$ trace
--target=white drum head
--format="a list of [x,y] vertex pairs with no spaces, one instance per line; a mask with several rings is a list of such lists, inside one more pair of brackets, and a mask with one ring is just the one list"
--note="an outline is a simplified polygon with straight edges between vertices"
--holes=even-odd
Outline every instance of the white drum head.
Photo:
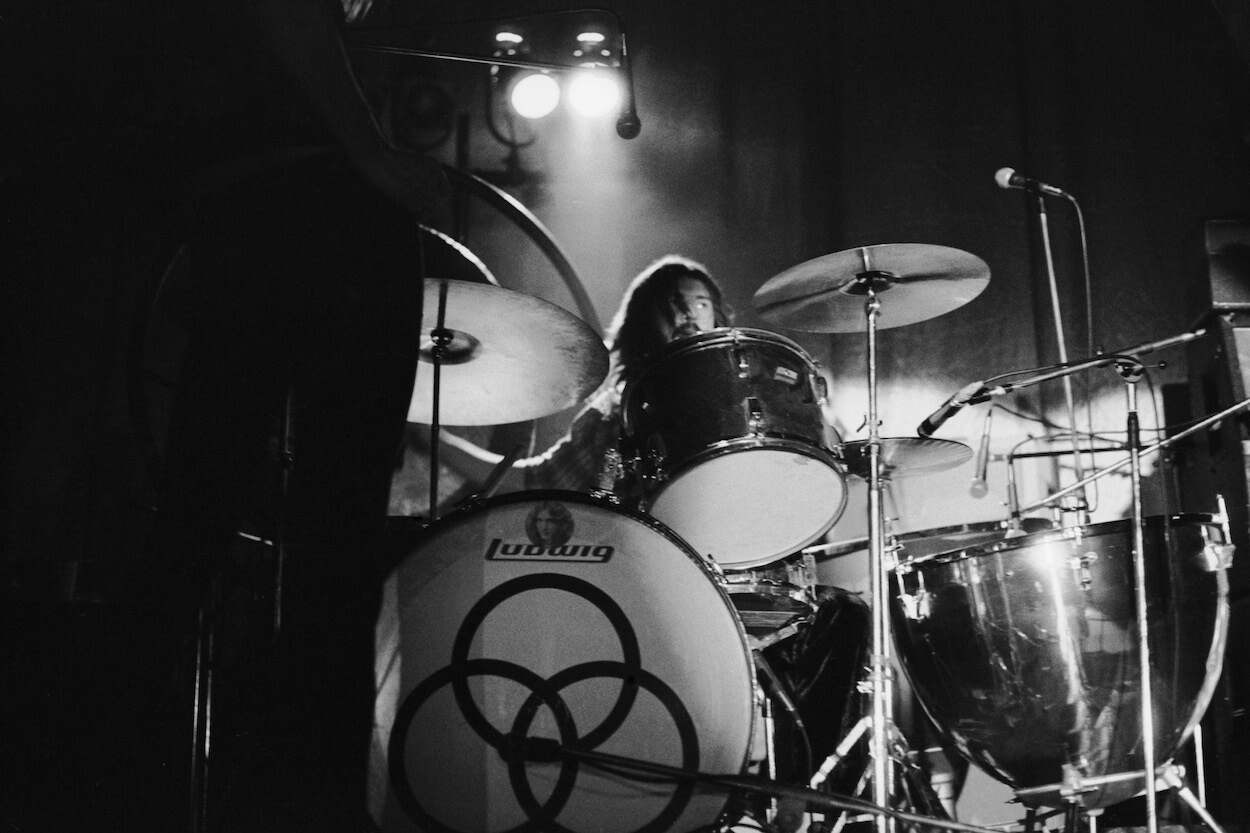
[[561,746],[714,773],[739,774],[747,759],[753,726],[753,674],[749,650],[732,606],[704,563],[659,523],[580,494],[559,491],[510,494],[442,520],[389,578],[378,628],[376,728],[370,787],[374,818],[386,832],[428,830],[476,833],[682,831],[714,823],[725,807],[725,793],[565,760],[538,763],[517,750],[536,748],[530,739],[543,739],[547,749]]
[[827,462],[775,443],[761,447],[738,448],[701,461],[664,483],[650,501],[647,512],[678,533],[700,554],[710,557],[724,567],[738,569],[766,565],[795,552],[825,534],[841,516],[846,502],[846,481],[839,470]]

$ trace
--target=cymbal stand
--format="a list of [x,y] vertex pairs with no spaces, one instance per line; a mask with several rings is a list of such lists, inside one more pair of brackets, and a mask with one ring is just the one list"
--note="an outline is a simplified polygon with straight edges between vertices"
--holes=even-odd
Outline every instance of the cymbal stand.
[[441,281],[439,287],[436,323],[430,334],[432,345],[429,352],[432,366],[432,415],[430,429],[430,493],[428,522],[432,523],[437,520],[439,476],[439,438],[441,427],[439,418],[440,408],[441,369],[451,343],[455,334],[445,326],[448,285],[447,281]]
[[[869,673],[871,708],[869,744],[872,763],[872,802],[880,807],[889,808],[893,781],[893,763],[890,753],[890,733],[893,726],[893,677],[889,609],[887,598],[888,577],[884,542],[883,485],[878,407],[877,324],[882,306],[874,288],[885,275],[871,270],[865,253],[865,272],[858,276],[861,292],[866,295],[865,310],[867,342],[868,398],[868,512],[870,588],[873,609],[872,654]],[[876,815],[873,820],[877,833],[892,833],[895,827],[894,819],[887,815]]]
[[[893,674],[889,608],[887,597],[888,580],[884,541],[883,490],[878,405],[877,322],[880,312],[880,301],[871,290],[866,305],[869,409],[868,416],[869,481],[868,498],[869,524],[869,556],[873,610],[871,682],[872,718],[870,745],[873,768],[873,802],[882,807],[889,807],[893,782],[893,763],[890,754],[889,735],[893,725]],[[879,814],[874,820],[877,833],[892,833],[895,827],[894,818]]]

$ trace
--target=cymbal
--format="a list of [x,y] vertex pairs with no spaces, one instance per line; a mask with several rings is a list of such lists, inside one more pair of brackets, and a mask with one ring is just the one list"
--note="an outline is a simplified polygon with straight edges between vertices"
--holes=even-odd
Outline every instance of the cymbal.
[[[973,457],[972,449],[965,444],[954,441],[925,438],[881,438],[881,450],[882,478],[888,479],[936,473],[957,467]],[[849,473],[868,480],[870,464],[867,441],[852,441],[841,445],[841,453]]]
[[958,249],[921,243],[897,243],[854,248],[815,258],[790,268],[767,280],[753,295],[753,306],[766,319],[792,329],[809,332],[850,333],[867,331],[865,303],[870,293],[880,299],[881,307],[876,329],[886,329],[915,323],[937,317],[965,305],[979,295],[989,283],[990,271],[984,260]]
[[576,315],[537,297],[488,284],[446,279],[426,279],[424,287],[420,357],[408,421],[428,424],[433,421],[434,329],[438,320],[441,288],[446,287],[444,326],[451,336],[441,363],[439,423],[450,425],[494,425],[536,419],[573,406],[600,385],[608,371],[608,352],[600,336]]

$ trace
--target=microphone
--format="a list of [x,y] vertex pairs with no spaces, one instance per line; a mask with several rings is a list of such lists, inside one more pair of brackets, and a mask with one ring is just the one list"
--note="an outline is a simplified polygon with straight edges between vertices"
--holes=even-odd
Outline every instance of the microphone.
[[956,413],[968,404],[971,399],[979,394],[984,388],[984,382],[978,381],[966,386],[951,397],[942,405],[925,419],[916,430],[920,437],[928,438],[943,424]]
[[986,479],[989,456],[989,445],[994,407],[992,404],[986,415],[975,464],[975,472],[968,491],[972,497],[979,499],[984,498],[988,492]]
[[632,66],[627,49],[625,31],[622,23],[619,38],[619,68],[626,85],[624,105],[618,117],[616,131],[621,138],[629,140],[637,137],[641,130],[641,122],[637,114]]
[[1005,167],[998,170],[995,175],[995,179],[999,187],[1006,189],[1013,188],[1019,188],[1036,191],[1053,196],[1068,197],[1067,193],[1058,188],[1024,176],[1010,167]]

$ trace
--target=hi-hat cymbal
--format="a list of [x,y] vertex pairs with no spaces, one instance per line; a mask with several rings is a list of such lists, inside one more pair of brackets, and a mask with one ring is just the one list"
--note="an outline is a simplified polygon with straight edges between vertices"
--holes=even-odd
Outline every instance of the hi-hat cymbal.
[[[954,441],[925,438],[881,438],[881,476],[885,479],[897,479],[904,477],[936,473],[957,467],[973,457],[972,449],[965,444]],[[870,474],[870,464],[867,441],[853,441],[841,445],[841,455],[849,473],[867,480]]]
[[443,326],[451,333],[441,365],[439,423],[450,425],[493,425],[539,418],[573,406],[602,383],[608,368],[608,352],[601,338],[581,319],[560,307],[530,295],[487,284],[441,279],[425,280],[420,359],[408,421],[428,424],[433,421],[434,329],[438,320],[441,289],[447,288]]
[[810,332],[841,333],[866,332],[865,303],[870,292],[881,301],[877,330],[901,326],[940,316],[970,302],[985,289],[991,276],[986,262],[963,250],[929,244],[899,243],[854,248],[815,258],[788,269],[766,281],[753,296],[753,306],[766,319],[791,329]]

